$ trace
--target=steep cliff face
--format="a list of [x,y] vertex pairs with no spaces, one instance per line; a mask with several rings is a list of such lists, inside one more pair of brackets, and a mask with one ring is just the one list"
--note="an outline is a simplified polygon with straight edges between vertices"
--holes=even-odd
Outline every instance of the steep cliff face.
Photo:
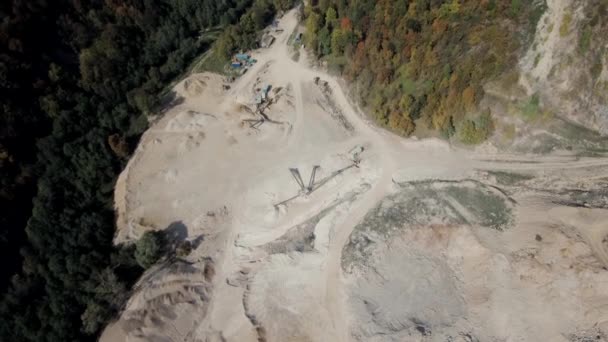
[[556,150],[572,150],[582,154],[605,152],[608,148],[608,76],[606,55],[608,24],[605,19],[608,14],[608,2],[603,0],[580,1],[576,0],[546,0],[543,13],[534,29],[528,31],[523,39],[529,42],[519,52],[515,66],[494,79],[490,79],[483,85],[484,95],[479,106],[491,112],[494,125],[490,143],[499,149],[520,152],[545,153]]
[[547,109],[557,115],[568,119],[604,134],[608,134],[608,71],[606,67],[606,55],[608,27],[606,16],[608,12],[608,1],[600,0],[547,0],[547,10],[539,21],[533,43],[519,63],[521,72],[520,83],[525,89],[528,95],[538,94],[541,102]]

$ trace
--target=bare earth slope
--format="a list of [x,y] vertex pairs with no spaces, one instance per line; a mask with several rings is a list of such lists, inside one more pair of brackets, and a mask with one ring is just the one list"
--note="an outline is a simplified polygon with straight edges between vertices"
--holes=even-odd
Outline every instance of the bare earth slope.
[[[106,329],[101,341],[607,341],[608,322],[608,157],[580,157],[563,150],[544,155],[518,155],[456,149],[438,140],[402,139],[372,126],[351,106],[337,80],[306,65],[304,50],[298,63],[290,58],[286,40],[297,24],[294,10],[279,20],[283,30],[272,47],[252,53],[259,63],[223,91],[221,76],[206,74],[193,75],[175,87],[183,99],[144,135],[138,150],[119,180],[116,192],[119,230],[116,241],[132,241],[149,229],[169,229],[180,240],[191,240],[195,250],[182,260],[163,263],[150,270],[138,284],[121,318]],[[255,90],[271,84],[270,105],[260,114],[254,114]],[[302,191],[288,169],[297,167],[305,185]],[[315,165],[320,166],[309,185],[309,177]]]

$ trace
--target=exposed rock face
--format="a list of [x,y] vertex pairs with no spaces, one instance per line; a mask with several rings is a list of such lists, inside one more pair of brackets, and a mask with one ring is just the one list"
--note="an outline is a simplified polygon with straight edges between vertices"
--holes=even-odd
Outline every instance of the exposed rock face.
[[608,134],[608,62],[605,51],[605,38],[608,33],[608,22],[606,18],[608,7],[604,1],[594,0],[547,0],[547,10],[539,22],[533,44],[520,63],[522,74],[520,80],[529,95],[538,93],[547,108],[555,114],[572,120],[589,128],[600,130],[604,134]]

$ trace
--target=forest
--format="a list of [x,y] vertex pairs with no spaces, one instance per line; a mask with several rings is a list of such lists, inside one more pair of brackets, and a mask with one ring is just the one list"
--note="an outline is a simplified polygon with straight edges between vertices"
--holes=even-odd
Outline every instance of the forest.
[[513,67],[530,39],[546,6],[545,1],[501,0],[318,0],[312,2],[305,8],[306,22],[305,45],[310,49],[333,70],[351,82],[355,98],[372,113],[376,121],[402,135],[408,136],[421,128],[441,133],[445,138],[456,137],[465,144],[476,144],[486,139],[493,129],[492,115],[487,108],[480,108],[479,103],[483,96],[483,85]]
[[113,194],[115,181],[148,124],[148,116],[156,110],[168,84],[183,73],[194,58],[209,48],[211,41],[203,39],[205,30],[213,28],[248,36],[230,44],[229,49],[251,46],[256,30],[270,20],[278,10],[292,6],[292,1],[270,0],[8,0],[0,4],[0,143],[0,249],[3,265],[0,275],[0,341],[94,341],[106,323],[119,312],[128,297],[130,288],[150,262],[137,253],[135,246],[114,246],[112,242],[115,229]]

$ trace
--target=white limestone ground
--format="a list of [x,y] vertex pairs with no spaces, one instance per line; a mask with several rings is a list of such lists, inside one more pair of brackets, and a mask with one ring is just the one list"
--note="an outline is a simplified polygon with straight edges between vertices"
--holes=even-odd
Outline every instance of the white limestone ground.
[[[306,65],[303,51],[299,63],[291,60],[286,41],[298,22],[294,10],[279,20],[283,31],[272,48],[252,52],[258,63],[224,91],[221,75],[193,74],[174,88],[184,101],[170,109],[144,135],[137,151],[118,181],[115,198],[118,215],[117,242],[135,241],[147,229],[169,229],[194,242],[194,251],[176,266],[168,262],[145,273],[120,318],[106,329],[101,341],[558,341],[606,340],[608,325],[607,217],[608,159],[578,157],[566,152],[540,156],[459,150],[437,140],[402,139],[373,126],[351,106],[336,79]],[[241,120],[255,118],[251,111],[255,89],[271,83],[273,104],[264,112],[269,119],[255,130]],[[319,165],[314,191],[279,206],[274,205],[298,194],[298,187],[287,169],[297,167],[306,183],[314,165]],[[353,166],[353,151],[362,149],[360,164]],[[328,82],[328,90],[312,82],[315,76]]]

